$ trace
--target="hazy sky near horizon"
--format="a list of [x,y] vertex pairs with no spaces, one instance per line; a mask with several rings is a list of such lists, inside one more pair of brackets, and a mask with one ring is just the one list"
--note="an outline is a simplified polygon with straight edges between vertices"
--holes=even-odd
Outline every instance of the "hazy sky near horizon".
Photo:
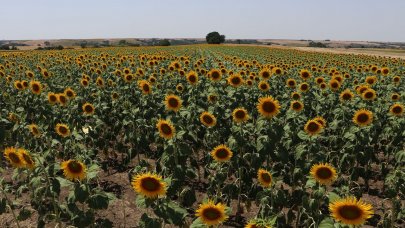
[[0,0],[0,19],[1,23],[0,32],[0,40],[9,39],[65,39],[98,38],[202,38],[209,32],[217,31],[229,38],[242,39],[315,39],[390,41],[405,42],[405,0],[263,0],[109,0]]

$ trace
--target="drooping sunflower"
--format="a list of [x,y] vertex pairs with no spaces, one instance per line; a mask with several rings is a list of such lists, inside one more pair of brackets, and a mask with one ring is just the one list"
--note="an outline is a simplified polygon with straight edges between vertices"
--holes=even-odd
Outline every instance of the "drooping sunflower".
[[131,183],[134,190],[139,194],[140,194],[145,197],[150,198],[157,198],[157,197],[166,195],[166,191],[167,187],[166,183],[163,181],[161,176],[156,174],[148,173],[141,173],[143,174],[138,174],[134,176]]
[[264,81],[260,81],[259,85],[258,83],[258,88],[262,91],[268,91],[270,88],[270,86],[268,82]]
[[350,90],[351,89],[347,89],[343,91],[340,95],[340,97],[339,95],[341,101],[344,102],[349,101],[353,99],[354,95]]
[[336,171],[334,167],[327,163],[319,163],[321,164],[316,164],[311,167],[310,174],[316,181],[323,185],[329,185],[333,183],[336,180],[337,176]]
[[71,160],[63,161],[61,164],[61,168],[63,171],[65,177],[70,180],[81,180],[85,179],[86,175],[86,165],[79,161],[70,159]]
[[200,116],[200,119],[201,123],[207,127],[211,127],[215,126],[217,121],[215,116],[212,114],[208,112],[204,111]]
[[32,158],[30,154],[29,154],[27,150],[20,148],[16,151],[21,155],[21,159],[22,159],[24,163],[24,167],[29,169],[33,169],[35,167],[35,163]]
[[398,116],[398,117],[403,115],[404,111],[404,105],[397,103],[395,104],[394,104],[391,106],[389,111],[392,115],[397,116]]
[[226,211],[226,207],[224,204],[220,203],[215,204],[213,201],[209,200],[210,201],[200,204],[198,209],[196,211],[196,216],[205,224],[209,226],[213,226],[218,225],[222,223],[228,219],[228,217],[226,214],[225,209]]
[[266,188],[270,187],[272,184],[272,176],[270,172],[264,169],[260,168],[258,171],[257,175],[259,184],[263,187]]
[[65,124],[58,123],[55,128],[56,133],[61,136],[64,137],[66,137],[70,135],[70,131],[69,127]]
[[172,95],[167,95],[165,98],[164,104],[165,104],[167,110],[176,112],[179,111],[182,106],[182,100],[176,95],[170,94]]
[[230,160],[233,155],[233,153],[226,145],[222,144],[220,145],[215,147],[210,153],[214,160],[215,160],[218,162],[225,162]]
[[293,111],[299,112],[303,110],[304,106],[304,105],[301,101],[295,100],[291,102],[290,109],[295,110]]
[[198,82],[198,74],[194,71],[190,71],[187,75],[187,81],[192,85],[196,85]]
[[237,108],[235,109],[234,109],[232,113],[233,121],[237,123],[241,123],[246,121],[250,118],[249,117],[247,110],[243,108]]
[[21,168],[25,166],[25,163],[20,153],[16,148],[12,147],[6,147],[4,151],[4,157],[9,161],[11,165],[17,168]]
[[157,128],[161,137],[166,139],[170,139],[173,138],[176,132],[176,130],[172,123],[168,120],[159,119],[157,124],[156,125]]
[[208,74],[210,75],[210,79],[215,82],[220,81],[222,77],[222,74],[220,70],[215,69],[211,69]]
[[335,220],[344,224],[349,225],[359,226],[365,223],[367,219],[371,218],[374,214],[372,205],[364,202],[362,200],[358,200],[354,197],[348,197],[334,201],[329,204],[329,210],[332,216]]
[[241,86],[244,82],[242,78],[239,74],[234,74],[230,76],[229,76],[227,80],[229,85],[231,85],[231,86],[236,88],[237,87]]
[[356,111],[353,117],[353,122],[359,126],[362,127],[369,125],[373,120],[373,113],[370,111],[365,109],[361,109]]
[[95,111],[95,107],[90,103],[86,102],[86,103],[82,105],[82,109],[84,114],[89,115],[95,114],[94,113]]
[[64,94],[70,99],[74,99],[72,98],[76,97],[76,94],[74,90],[69,87],[64,90]]
[[271,118],[279,114],[281,106],[280,105],[278,101],[276,100],[271,96],[266,96],[268,97],[263,97],[259,98],[259,102],[257,105],[257,109],[262,116],[267,118]]
[[27,126],[29,127],[28,128],[30,132],[33,136],[37,138],[38,137],[42,134],[41,133],[37,125],[35,124],[31,124]]
[[307,122],[304,127],[304,131],[309,135],[316,135],[318,134],[322,131],[323,127],[319,122],[313,119],[312,119],[308,121]]
[[30,88],[32,92],[33,93],[38,95],[41,94],[42,90],[42,86],[40,82],[38,81],[30,81]]

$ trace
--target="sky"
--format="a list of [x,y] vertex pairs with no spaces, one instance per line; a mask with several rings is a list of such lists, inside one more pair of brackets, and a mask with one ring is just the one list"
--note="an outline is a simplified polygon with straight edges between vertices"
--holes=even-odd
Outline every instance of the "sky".
[[405,42],[405,0],[269,0],[109,0],[0,0],[0,40],[37,39],[76,39],[99,38],[204,38],[210,31],[217,31],[232,39],[306,39],[321,40],[382,41]]

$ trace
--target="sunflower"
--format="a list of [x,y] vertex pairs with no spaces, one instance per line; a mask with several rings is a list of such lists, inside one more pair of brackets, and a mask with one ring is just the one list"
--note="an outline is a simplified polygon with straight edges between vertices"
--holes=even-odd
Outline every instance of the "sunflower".
[[272,228],[271,226],[266,223],[265,222],[254,219],[251,220],[246,224],[244,228]]
[[183,93],[184,88],[182,84],[178,84],[176,87],[176,90],[181,93],[182,91]]
[[347,89],[343,91],[340,95],[340,100],[344,102],[347,101],[349,101],[353,99],[354,95],[350,90],[351,89]]
[[34,137],[38,137],[42,134],[41,133],[37,125],[35,124],[32,124],[28,125],[28,128],[31,133]]
[[138,174],[134,176],[131,183],[134,190],[139,194],[143,195],[144,197],[151,198],[157,198],[157,197],[166,195],[166,187],[167,189],[166,183],[162,181],[162,177],[156,174],[148,173],[141,173],[143,174]]
[[63,171],[65,177],[70,180],[83,180],[86,176],[86,167],[82,162],[75,160],[69,159],[71,160],[63,161],[61,164],[61,168]]
[[377,77],[375,76],[368,76],[367,78],[366,76],[365,82],[370,85],[372,85],[376,83],[377,81]]
[[329,81],[329,86],[331,90],[336,91],[341,87],[341,85],[339,81],[335,79],[333,79]]
[[353,122],[359,126],[362,127],[369,125],[373,120],[373,113],[370,111],[365,109],[361,109],[356,111],[353,117]]
[[134,77],[132,74],[125,74],[123,77],[125,82],[129,83],[133,81]]
[[395,101],[399,100],[400,96],[398,93],[393,93],[391,96],[391,100]]
[[20,148],[16,151],[21,155],[21,158],[24,163],[24,167],[29,169],[33,169],[35,167],[35,163],[32,158],[30,154],[29,154],[27,150]]
[[99,77],[96,79],[96,83],[98,87],[104,87],[104,82],[103,78]]
[[207,97],[208,102],[213,103],[215,103],[216,102],[218,98],[216,94],[209,94]]
[[64,137],[66,137],[70,135],[70,131],[69,127],[65,124],[58,123],[55,128],[56,133],[61,136]]
[[260,168],[258,171],[257,175],[259,183],[261,186],[267,188],[271,186],[272,184],[272,178],[273,180],[271,173],[268,171]]
[[286,85],[290,88],[295,88],[296,86],[296,81],[293,79],[289,78],[288,80],[287,78]]
[[117,100],[119,98],[119,94],[117,92],[113,92],[111,95],[112,100]]
[[398,84],[399,83],[401,79],[400,80],[400,76],[394,76],[392,80],[393,80],[393,83]]
[[283,73],[282,69],[278,67],[274,67],[272,70],[273,73],[277,75],[281,75]]
[[271,76],[271,71],[269,69],[265,68],[263,69],[259,72],[259,76],[266,80],[267,78],[268,80]]
[[167,95],[165,98],[164,104],[165,104],[167,110],[177,112],[182,106],[182,100],[178,96],[171,94],[173,95]]
[[29,85],[28,81],[24,80],[20,82],[22,83],[24,89],[28,88],[29,86]]
[[322,77],[317,77],[315,80],[318,85],[326,81],[325,80],[323,77]]
[[229,85],[230,85],[236,88],[237,87],[238,87],[244,83],[242,77],[238,74],[234,74],[230,76],[229,76],[227,80]]
[[390,71],[387,67],[383,67],[382,69],[381,67],[381,72],[384,76],[388,75]]
[[322,127],[326,127],[327,122],[326,121],[323,117],[319,116],[317,116],[317,117],[312,120],[314,120],[318,122],[318,123],[322,125]]
[[322,82],[324,83],[319,84],[319,87],[323,90],[327,88],[327,87],[326,83]]
[[362,94],[362,98],[365,100],[367,100],[371,101],[376,99],[377,95],[376,96],[376,91],[372,89],[368,88],[370,89],[365,90]]
[[198,83],[198,76],[196,72],[195,71],[191,71],[187,74],[187,78],[186,76],[188,82],[192,85],[194,85]]
[[316,135],[318,134],[322,131],[323,127],[319,122],[314,119],[308,121],[307,122],[304,127],[304,131],[309,135]]
[[81,79],[81,84],[83,87],[87,87],[89,85],[89,81],[86,79]]
[[209,200],[210,201],[200,204],[198,209],[196,211],[196,216],[205,224],[209,226],[219,225],[220,224],[225,221],[228,217],[225,212],[226,208],[226,206],[221,203],[219,203],[215,204],[213,201]]
[[91,104],[87,102],[86,103],[82,105],[82,109],[84,114],[89,115],[90,115],[94,114],[95,110],[95,107]]
[[67,96],[63,93],[58,93],[60,94],[56,94],[58,102],[61,106],[65,106],[66,105],[68,101]]
[[30,81],[30,88],[32,92],[33,93],[38,95],[41,94],[42,88],[42,86],[40,82],[38,81]]
[[138,85],[141,90],[143,94],[151,94],[152,92],[151,85],[148,81],[144,80],[141,80],[138,84]]
[[295,100],[299,100],[301,97],[301,95],[297,92],[292,92],[291,94],[291,98]]
[[310,78],[311,76],[311,74],[308,70],[304,69],[300,71],[300,77],[304,80],[306,80]]
[[70,99],[73,99],[76,95],[76,94],[73,89],[72,89],[69,87],[64,90],[64,94]]
[[318,182],[323,185],[329,185],[334,181],[336,180],[337,176],[335,168],[330,165],[331,164],[325,163],[321,163],[312,166],[310,171],[310,175]]
[[208,112],[204,111],[200,116],[200,120],[202,124],[203,123],[206,127],[211,127],[215,126],[217,121],[215,116],[212,114]]
[[271,96],[266,96],[268,97],[262,97],[258,99],[259,103],[257,104],[257,108],[259,112],[262,116],[267,118],[271,118],[277,115],[280,111],[281,106],[280,105],[278,101],[276,100]]
[[304,109],[304,105],[301,101],[295,100],[291,102],[290,109],[294,110],[294,111],[298,112],[302,111],[303,107]]
[[226,145],[222,144],[214,148],[210,153],[214,160],[215,160],[218,162],[225,162],[230,160],[233,154],[233,153]]
[[305,83],[301,83],[299,86],[300,91],[303,92],[307,92],[308,91],[310,87],[308,83],[304,82]]
[[53,105],[54,104],[58,101],[58,98],[56,94],[52,92],[49,92],[47,96],[48,96],[48,102]]
[[233,121],[237,123],[241,123],[246,121],[250,118],[249,117],[247,110],[243,108],[237,108],[232,112],[233,120]]
[[216,69],[211,69],[213,70],[210,70],[208,74],[210,75],[210,79],[215,82],[221,80],[222,76],[222,75],[221,71],[220,71]]
[[261,81],[258,85],[258,88],[262,91],[268,91],[270,87],[269,83],[265,81]]
[[329,204],[329,210],[332,216],[335,220],[344,224],[349,225],[359,226],[365,223],[367,219],[371,218],[374,214],[372,205],[364,202],[362,200],[358,200],[354,197],[345,197],[347,198],[337,200]]
[[25,163],[21,155],[20,151],[13,147],[6,147],[4,151],[4,157],[9,161],[11,165],[17,168],[21,168],[25,166]]
[[14,87],[19,90],[23,90],[24,88],[24,87],[21,81],[17,80],[15,81],[14,82]]
[[396,103],[397,104],[393,104],[390,108],[389,112],[393,115],[397,116],[401,116],[404,112],[404,106],[402,104]]
[[159,119],[157,124],[156,125],[157,128],[161,137],[166,139],[170,139],[174,137],[176,131],[175,128],[171,122],[167,120]]

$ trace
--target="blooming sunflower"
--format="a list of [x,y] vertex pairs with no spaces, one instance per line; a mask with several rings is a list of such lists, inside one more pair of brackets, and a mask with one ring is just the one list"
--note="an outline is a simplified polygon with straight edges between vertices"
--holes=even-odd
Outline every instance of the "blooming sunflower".
[[401,80],[400,76],[394,76],[393,79],[392,78],[394,84],[398,84]]
[[278,101],[276,100],[271,96],[266,96],[268,97],[262,97],[258,99],[259,103],[257,104],[257,108],[259,112],[262,116],[267,118],[271,118],[277,115],[280,111],[281,106],[280,105]]
[[307,122],[304,127],[304,131],[309,135],[316,135],[320,133],[322,131],[323,127],[319,122],[314,119],[312,119]]
[[40,82],[38,81],[30,81],[30,88],[32,92],[33,93],[37,95],[41,94],[42,90],[42,86]]
[[63,161],[61,164],[61,168],[63,171],[65,177],[70,180],[83,180],[86,176],[86,165],[79,161],[70,159],[71,160]]
[[210,113],[205,111],[206,112],[204,112],[200,115],[200,119],[201,123],[202,123],[207,127],[211,127],[215,126],[217,121],[215,116],[214,115]]
[[265,68],[263,69],[259,72],[259,76],[266,80],[267,78],[268,80],[271,76],[271,71],[269,69]]
[[304,105],[301,101],[295,100],[291,102],[290,109],[294,110],[294,111],[298,112],[302,111],[303,107],[304,109]]
[[333,79],[329,81],[329,86],[331,90],[336,91],[341,87],[341,85],[339,81],[335,79]]
[[301,97],[301,95],[297,92],[292,92],[291,94],[291,98],[295,100],[299,100]]
[[226,208],[226,206],[221,203],[219,203],[215,204],[213,201],[209,200],[208,202],[200,204],[198,209],[196,211],[196,216],[205,224],[209,226],[219,225],[220,224],[225,221],[228,217],[225,212]]
[[347,89],[343,91],[340,95],[340,97],[339,95],[341,101],[344,102],[349,101],[353,99],[354,95],[350,90],[351,89]]
[[255,219],[250,220],[247,224],[246,224],[244,228],[272,228],[271,226],[265,223],[259,221]]
[[177,112],[181,108],[182,104],[182,100],[178,96],[171,94],[173,95],[167,95],[164,102],[167,110]]
[[367,100],[371,101],[376,99],[377,95],[376,96],[376,91],[372,89],[368,88],[370,89],[365,90],[362,94],[362,98],[365,100]]
[[399,117],[400,116],[404,113],[404,106],[401,104],[398,103],[394,104],[391,106],[389,111],[391,114]]
[[18,90],[23,90],[24,88],[23,83],[22,85],[21,81],[17,80],[15,81],[14,82],[14,87]]
[[176,84],[176,90],[181,93],[182,91],[183,93],[184,88],[182,84],[178,84],[177,86]]
[[28,128],[31,133],[34,137],[38,137],[42,134],[41,133],[37,125],[35,124],[32,124],[28,125]]
[[95,107],[91,104],[87,102],[86,103],[82,105],[82,109],[84,114],[89,115],[90,115],[94,114],[95,110]]
[[142,93],[146,95],[147,94],[151,94],[152,92],[151,84],[147,81],[145,80],[141,80],[138,84],[139,88],[141,89]]
[[325,119],[323,117],[319,116],[318,116],[315,118],[313,119],[318,122],[318,123],[322,125],[322,127],[326,127],[326,123],[327,123]]
[[63,93],[58,93],[60,94],[56,94],[58,102],[61,106],[65,106],[66,105],[68,101],[67,96]]
[[265,81],[261,81],[258,85],[258,88],[262,91],[268,91],[270,87],[269,83]]
[[304,82],[305,83],[301,83],[299,86],[300,91],[303,92],[307,92],[308,91],[310,87],[308,83]]
[[257,175],[259,183],[261,186],[267,188],[271,186],[272,184],[272,178],[273,180],[271,173],[268,171],[260,168],[258,171]]
[[310,78],[311,77],[311,73],[307,70],[306,69],[302,69],[300,72],[300,77],[304,80],[306,80]]
[[244,83],[242,77],[238,74],[234,74],[230,76],[229,76],[227,80],[229,85],[231,85],[231,86],[236,88],[237,87],[238,87]]
[[24,163],[24,167],[26,168],[33,169],[35,167],[35,163],[32,158],[30,154],[29,154],[27,150],[20,148],[16,151],[21,155],[21,159],[22,159]]
[[81,84],[83,87],[87,87],[89,85],[89,81],[86,79],[81,79]]
[[76,95],[76,94],[73,89],[72,89],[69,87],[64,90],[64,94],[70,99],[73,99]]
[[353,122],[359,126],[362,127],[369,125],[373,120],[373,113],[370,111],[365,109],[361,109],[356,111],[353,117]]
[[192,85],[194,85],[198,83],[198,74],[194,71],[190,71],[187,75],[186,77],[188,82]]
[[233,119],[233,121],[237,123],[241,123],[246,121],[250,118],[249,117],[247,110],[243,108],[238,108],[234,109],[232,113]]
[[323,185],[329,185],[334,181],[336,180],[337,176],[335,168],[330,165],[331,164],[325,163],[319,163],[321,164],[316,164],[311,167],[310,174],[316,181]]
[[162,181],[162,177],[156,174],[148,173],[141,173],[143,174],[138,174],[133,177],[132,182],[132,186],[135,191],[139,194],[143,195],[144,197],[151,198],[157,198],[157,197],[166,195],[166,187],[167,189],[166,183]]
[[56,94],[52,92],[49,92],[47,96],[48,96],[48,102],[53,105],[54,104],[57,102],[58,102],[58,98]]
[[212,158],[218,162],[225,162],[230,160],[233,155],[233,153],[226,145],[222,144],[216,147],[211,151],[211,156],[214,157]]
[[347,225],[352,225],[357,226],[361,225],[365,223],[367,219],[371,218],[374,214],[372,205],[364,202],[362,200],[358,200],[354,197],[346,197],[346,198],[334,201],[329,204],[329,210],[332,216],[335,220]]
[[17,168],[21,168],[25,166],[25,163],[20,152],[16,148],[12,147],[6,147],[4,151],[4,157],[9,161],[11,165]]
[[296,86],[296,81],[293,79],[289,78],[288,80],[287,78],[286,85],[290,88],[295,88]]
[[160,119],[156,125],[157,128],[161,137],[166,139],[170,139],[174,137],[176,131],[175,128],[171,122],[167,120]]
[[398,93],[393,93],[391,96],[391,100],[395,101],[399,100],[400,96]]
[[70,135],[70,131],[69,127],[65,124],[58,123],[55,128],[56,133],[61,136],[64,137],[66,137]]
[[221,71],[220,71],[216,69],[211,69],[213,70],[210,70],[208,74],[210,75],[210,79],[215,82],[220,81],[222,77],[222,75]]

